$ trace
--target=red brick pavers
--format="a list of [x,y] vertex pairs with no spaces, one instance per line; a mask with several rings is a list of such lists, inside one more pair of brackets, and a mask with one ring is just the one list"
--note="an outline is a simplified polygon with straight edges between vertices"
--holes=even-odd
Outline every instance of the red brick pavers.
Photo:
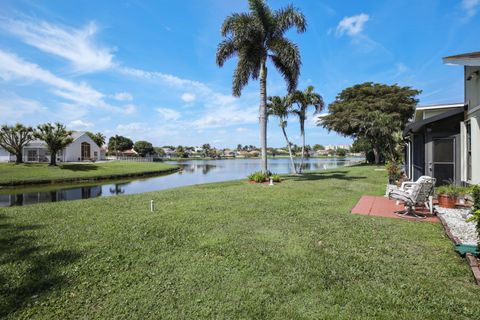
[[[395,211],[399,211],[404,209],[404,205],[397,205],[395,200],[391,200],[387,198],[379,196],[362,196],[358,202],[352,210],[351,213],[365,215],[381,217],[395,218],[399,219],[420,221],[439,222],[438,218],[435,216],[429,216],[426,218],[417,218],[412,216],[404,217],[395,214]],[[417,208],[417,213],[422,214],[429,214],[428,210],[421,208]]]

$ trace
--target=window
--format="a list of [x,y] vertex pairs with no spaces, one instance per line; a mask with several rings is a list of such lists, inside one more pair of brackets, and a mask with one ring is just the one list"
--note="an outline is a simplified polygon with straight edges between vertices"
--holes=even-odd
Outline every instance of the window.
[[454,138],[443,138],[439,139],[433,139],[433,174],[437,181],[437,185],[449,184],[455,182],[455,142]]
[[82,142],[84,143],[81,143],[81,160],[89,160],[91,158],[90,151],[90,144],[86,142]]

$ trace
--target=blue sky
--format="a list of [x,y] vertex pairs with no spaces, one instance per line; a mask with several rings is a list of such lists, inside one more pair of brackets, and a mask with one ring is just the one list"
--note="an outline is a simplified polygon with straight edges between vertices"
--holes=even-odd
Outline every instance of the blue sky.
[[[231,77],[236,60],[231,60],[222,69],[215,65],[215,50],[220,40],[219,27],[229,13],[247,10],[247,1],[237,0],[135,1],[16,1],[3,0],[0,5],[0,123],[14,123],[18,121],[30,125],[59,121],[76,130],[103,131],[106,135],[123,134],[135,140],[146,139],[157,145],[198,145],[209,143],[219,147],[233,147],[240,143],[258,145],[258,82],[252,81],[244,90],[240,98],[231,97]],[[299,89],[312,84],[329,104],[341,90],[354,84],[369,81],[412,86],[422,90],[421,104],[463,102],[462,68],[442,64],[440,57],[479,50],[480,0],[364,1],[298,1],[270,0],[273,9],[292,3],[306,14],[308,29],[303,35],[289,32],[288,36],[299,45],[303,60]],[[315,126],[310,114],[307,130],[307,144],[333,144],[346,143],[350,140]],[[268,81],[268,95],[284,95],[286,88],[282,79],[271,66]],[[269,146],[283,146],[284,142],[276,120],[269,121]],[[287,129],[294,142],[299,143],[298,124],[292,117]]]

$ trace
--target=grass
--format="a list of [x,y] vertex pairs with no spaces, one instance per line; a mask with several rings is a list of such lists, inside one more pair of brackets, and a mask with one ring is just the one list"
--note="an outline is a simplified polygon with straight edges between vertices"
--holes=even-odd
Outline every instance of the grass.
[[0,164],[0,186],[12,186],[17,185],[65,182],[86,181],[117,178],[123,178],[143,175],[163,173],[175,171],[178,167],[170,164],[151,162],[122,162],[87,163],[66,163],[55,167],[51,167],[46,164],[17,164],[6,163]]
[[[237,181],[180,188],[151,193],[0,209],[0,317],[54,319],[85,318],[179,319],[215,318],[238,319],[350,319],[354,318],[413,319],[480,319],[480,289],[475,285],[468,264],[455,253],[440,224],[354,215],[348,213],[362,194],[382,194],[387,175],[369,166],[359,166],[292,177],[273,187]],[[156,202],[157,211],[149,212],[150,198]]]

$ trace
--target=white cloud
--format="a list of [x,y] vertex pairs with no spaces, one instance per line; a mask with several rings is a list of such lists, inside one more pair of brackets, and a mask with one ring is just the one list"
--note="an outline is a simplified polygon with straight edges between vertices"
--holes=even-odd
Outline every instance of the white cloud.
[[78,130],[83,131],[93,127],[94,125],[94,124],[90,122],[86,122],[82,120],[78,119],[76,120],[74,120],[69,123],[68,123],[67,127],[70,129],[74,130]]
[[181,98],[184,102],[189,103],[193,102],[197,99],[196,98],[195,94],[189,93],[186,93],[182,94]]
[[173,109],[165,108],[156,108],[158,109],[154,109],[159,113],[160,113],[165,120],[177,120],[181,117],[181,113]]
[[30,116],[34,116],[38,115],[42,113],[46,113],[47,108],[43,106],[39,101],[23,98],[11,93],[0,92],[0,110],[1,120],[0,124],[7,123],[20,122],[25,123],[25,117]]
[[90,22],[81,29],[77,29],[70,27],[62,27],[43,21],[36,21],[31,18],[20,20],[12,19],[4,17],[0,17],[0,27],[6,31],[11,33],[19,37],[26,43],[40,50],[63,58],[67,60],[72,64],[74,71],[83,73],[99,71],[107,69],[113,66],[113,49],[99,46],[94,43],[94,37],[98,30],[97,26],[94,22]]
[[0,49],[0,79],[7,81],[18,79],[41,82],[52,87],[51,92],[56,95],[81,106],[88,106],[97,107],[111,111],[130,114],[135,111],[130,105],[125,108],[116,107],[106,103],[103,99],[104,95],[100,92],[94,89],[84,82],[76,83],[59,77],[33,63],[28,62],[20,58],[13,54],[8,53]]
[[467,19],[468,19],[476,15],[477,9],[480,4],[480,0],[462,0],[462,7],[465,11],[467,15]]
[[119,92],[115,94],[114,93],[113,97],[115,100],[122,101],[131,101],[133,100],[133,96],[128,92]]
[[339,23],[336,29],[336,34],[339,36],[346,34],[350,36],[355,36],[359,34],[363,31],[364,24],[369,20],[369,15],[363,13],[353,16],[348,17],[344,17]]
[[125,124],[121,124],[117,125],[116,129],[121,133],[126,134],[130,133],[141,132],[145,130],[147,126],[147,124],[138,122],[133,122],[131,123]]
[[236,129],[236,132],[239,133],[244,133],[248,131],[248,129],[246,128],[240,127]]

